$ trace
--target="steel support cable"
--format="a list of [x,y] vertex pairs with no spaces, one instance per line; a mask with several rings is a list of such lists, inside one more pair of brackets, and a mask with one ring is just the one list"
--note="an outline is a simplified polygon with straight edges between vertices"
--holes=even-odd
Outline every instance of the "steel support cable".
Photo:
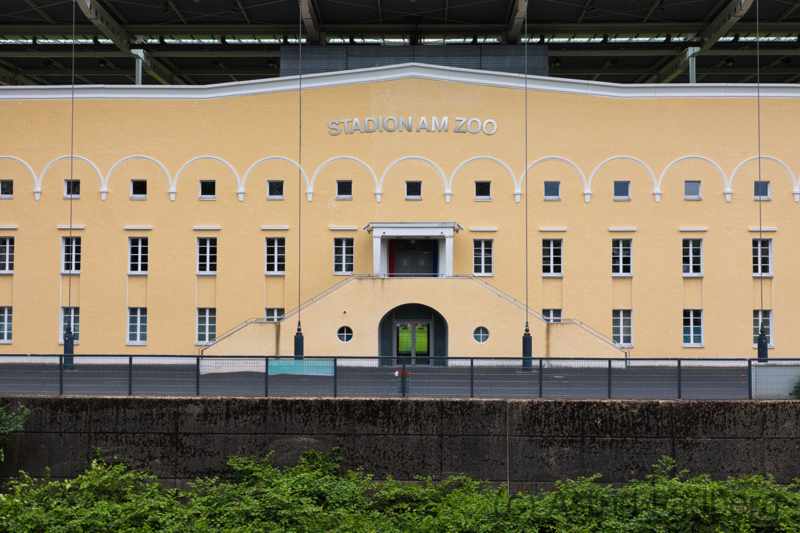
[[[68,276],[68,296],[67,319],[66,329],[64,333],[64,339],[65,351],[69,351],[71,356],[74,351],[74,333],[73,329],[74,317],[74,312],[71,305],[71,293],[72,277],[75,265],[76,253],[76,247],[73,238],[73,199],[75,191],[74,172],[74,118],[75,96],[75,45],[76,23],[76,4],[77,0],[72,0],[72,30],[71,53],[71,112],[70,143],[70,173],[69,190],[64,192],[69,192],[69,232],[70,258]],[[71,370],[71,360],[69,366]],[[67,247],[64,248],[66,253]]]
[[[525,308],[529,309],[529,247],[528,200],[528,119],[528,39],[528,8],[526,2],[524,19],[525,31],[524,56],[525,65],[524,67],[525,77],[524,88],[525,94],[524,98],[525,104],[525,110],[524,114],[525,124],[525,145],[524,149],[525,155],[524,177],[525,183],[525,302]],[[529,335],[529,329],[528,316],[526,312],[525,332]]]
[[760,300],[759,327],[758,356],[761,357],[761,344],[765,342],[764,315],[764,309],[763,286],[764,273],[762,268],[763,260],[761,253],[763,248],[762,204],[763,195],[762,184],[761,135],[760,92],[760,23],[759,0],[756,0],[756,57],[757,99],[757,133],[758,155],[758,182],[759,193],[758,197],[759,215],[759,258]]
[[[299,17],[298,26],[298,53],[299,57],[298,66],[299,67],[298,78],[299,87],[298,94],[298,202],[298,317],[297,334],[301,336],[301,305],[302,301],[301,294],[301,239],[302,217],[302,199],[303,189],[302,184],[303,180],[302,165],[302,27],[303,23],[302,14],[302,0],[298,0],[298,13]],[[296,344],[295,348],[297,348],[297,339]]]

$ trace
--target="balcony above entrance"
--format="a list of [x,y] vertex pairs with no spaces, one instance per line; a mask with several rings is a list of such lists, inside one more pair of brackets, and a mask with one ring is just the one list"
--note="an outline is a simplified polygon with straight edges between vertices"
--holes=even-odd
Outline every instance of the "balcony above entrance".
[[372,222],[363,228],[372,233],[373,241],[373,274],[377,277],[449,277],[453,275],[453,238],[463,227],[456,222]]

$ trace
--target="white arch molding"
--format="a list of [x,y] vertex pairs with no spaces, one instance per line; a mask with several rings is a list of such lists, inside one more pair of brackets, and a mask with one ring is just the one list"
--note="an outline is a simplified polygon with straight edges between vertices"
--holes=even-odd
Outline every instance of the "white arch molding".
[[353,161],[363,166],[371,175],[374,181],[376,189],[375,191],[377,202],[380,203],[381,199],[381,194],[378,181],[376,176],[370,167],[362,161],[356,158],[348,156],[337,156],[323,163],[315,172],[308,187],[307,193],[309,202],[312,200],[314,183],[317,176],[322,170],[325,167],[329,164],[339,160],[346,160]]
[[[129,160],[140,159],[151,161],[157,164],[162,170],[167,178],[170,188],[172,188],[172,181],[168,171],[167,170],[164,165],[155,159],[148,156],[140,155],[135,155],[126,157],[119,161],[111,168],[106,177],[101,190],[101,197],[105,201],[107,192],[109,180],[111,175],[116,168],[123,163]],[[174,195],[170,196],[174,199]]]
[[451,192],[445,175],[437,165],[431,161],[425,158],[417,156],[408,156],[397,160],[390,165],[383,173],[379,183],[376,195],[382,194],[382,185],[387,174],[395,165],[408,160],[415,160],[424,162],[435,168],[443,180],[446,202],[449,203],[450,201]]
[[244,192],[244,188],[247,178],[256,167],[261,164],[268,161],[273,160],[285,161],[291,164],[300,171],[307,185],[307,189],[308,201],[311,201],[310,183],[306,174],[298,164],[292,160],[281,156],[269,156],[271,157],[264,158],[258,161],[251,166],[246,173],[241,182],[240,188],[238,192],[240,202],[243,201]]
[[45,167],[34,190],[35,197],[37,201],[40,199],[41,187],[44,177],[48,170],[57,162],[68,159],[75,159],[83,161],[89,164],[96,172],[101,183],[101,195],[104,201],[105,197],[102,193],[104,185],[104,181],[101,173],[96,165],[89,160],[80,156],[70,156],[68,155],[57,158]]
[[[452,189],[452,185],[455,177],[461,168],[472,162],[480,160],[484,160],[493,162],[503,167],[507,171],[511,178],[514,185],[514,194],[518,204],[520,201],[520,197],[519,188],[513,172],[511,170],[505,163],[495,158],[487,156],[478,156],[469,159],[460,164],[455,170],[452,175],[448,186],[451,191]],[[448,201],[449,203],[449,196]]]
[[243,201],[243,196],[244,192],[243,188],[243,184],[240,180],[238,175],[232,165],[231,165],[226,161],[215,156],[200,156],[190,160],[183,165],[176,174],[169,192],[171,201],[175,201],[176,188],[178,179],[183,170],[191,164],[197,161],[204,160],[213,160],[221,162],[229,168],[234,175],[238,186],[237,192],[239,195],[240,201]]
[[38,183],[34,172],[30,166],[24,161],[18,158],[11,156],[0,156],[0,160],[9,160],[18,162],[24,166],[29,172],[34,182],[34,192],[36,196],[36,200],[38,200],[39,196],[37,191],[38,187]]
[[730,190],[724,173],[718,165],[709,159],[701,156],[690,155],[679,158],[669,164],[662,173],[659,179],[657,189],[660,197],[661,191],[661,183],[668,170],[674,165],[685,160],[699,160],[707,162],[713,166],[719,173],[723,181],[724,192],[725,192],[727,201],[730,202]]
[[617,160],[628,160],[637,163],[645,169],[646,169],[653,182],[654,188],[653,194],[654,194],[656,203],[660,203],[660,198],[661,192],[657,181],[653,173],[645,163],[635,158],[628,156],[615,156],[604,161],[595,169],[590,177],[585,195],[585,200],[588,204],[590,200],[591,193],[591,186],[593,179],[599,170],[608,163]]
[[[793,184],[793,191],[795,202],[800,202],[800,179],[796,180],[787,165],[785,165],[782,161],[770,156],[760,156],[760,159],[769,160],[777,163],[783,167],[787,172]],[[726,193],[727,200],[730,201],[731,188],[733,179],[742,166],[751,161],[758,160],[759,156],[755,156],[750,158],[749,158],[739,164],[733,172],[729,181],[729,189]]]
[[[517,197],[517,202],[519,202],[519,197],[521,193],[521,186],[523,181],[527,176],[527,175],[534,166],[547,161],[559,161],[567,163],[577,171],[581,178],[584,185],[585,202],[589,202],[589,197],[592,193],[588,189],[587,183],[584,175],[577,165],[567,159],[556,156],[548,156],[535,161],[529,165],[520,177],[515,194]],[[588,190],[588,196],[586,195]]]

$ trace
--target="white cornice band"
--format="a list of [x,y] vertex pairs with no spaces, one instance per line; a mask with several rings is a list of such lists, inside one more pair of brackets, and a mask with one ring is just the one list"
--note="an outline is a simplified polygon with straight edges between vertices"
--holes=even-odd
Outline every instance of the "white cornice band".
[[71,225],[73,226],[67,225],[58,225],[57,228],[59,230],[71,230],[69,229],[76,230],[81,230],[85,229],[85,225]]

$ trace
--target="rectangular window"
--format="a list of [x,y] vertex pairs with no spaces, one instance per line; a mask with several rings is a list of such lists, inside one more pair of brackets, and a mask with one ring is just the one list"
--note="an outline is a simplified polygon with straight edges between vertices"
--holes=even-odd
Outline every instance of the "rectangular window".
[[474,267],[473,274],[480,276],[489,276],[493,275],[493,240],[479,240],[477,239],[472,242],[474,242]]
[[216,308],[197,308],[197,336],[196,343],[204,343],[214,341],[216,338]]
[[619,201],[630,200],[631,196],[630,191],[630,181],[614,181],[614,200]]
[[0,199],[9,199],[13,198],[13,180],[0,180]]
[[612,239],[612,275],[628,276],[632,274],[632,260],[631,253],[632,239]]
[[475,201],[491,201],[491,181],[475,181]]
[[80,274],[81,266],[81,237],[62,237],[62,273],[67,274]]
[[685,196],[685,200],[701,200],[701,181],[684,181]]
[[703,272],[702,257],[702,239],[683,239],[683,266],[683,277],[702,276]]
[[754,181],[754,200],[770,200],[770,181]]
[[543,239],[543,275],[562,275],[562,239]]
[[265,308],[265,318],[267,322],[278,322],[282,321],[285,313],[285,308]]
[[336,198],[342,200],[348,200],[352,199],[353,195],[352,181],[348,180],[337,180],[336,185]]
[[78,199],[80,195],[80,180],[76,180],[64,179],[64,198],[67,199],[71,198]]
[[12,274],[14,271],[14,237],[0,237],[0,274]]
[[200,200],[215,200],[215,181],[211,180],[206,181],[200,181]]
[[753,276],[767,276],[772,275],[771,267],[772,243],[772,239],[753,239]]
[[148,237],[134,237],[129,239],[129,274],[146,274],[148,271]]
[[74,340],[74,344],[79,344],[79,331],[80,327],[79,324],[80,320],[79,309],[78,307],[61,307],[62,324],[62,328],[61,332],[60,343],[63,344],[65,334],[67,330],[67,326],[71,324]]
[[544,200],[551,201],[560,200],[560,181],[544,181]]
[[351,238],[336,238],[334,241],[334,274],[352,274],[354,269],[354,240]]
[[198,275],[216,275],[217,269],[217,238],[198,238],[198,264],[197,271]]
[[421,191],[422,187],[422,181],[405,181],[406,189],[406,200],[422,200],[422,195]]
[[147,198],[147,180],[131,180],[131,194],[130,198],[133,200],[142,200]]
[[265,271],[267,275],[285,275],[285,238],[266,238],[266,264]]
[[542,309],[542,316],[546,322],[555,323],[562,323],[562,309]]
[[268,189],[267,200],[283,200],[284,196],[284,182],[281,180],[269,180],[268,183]]
[[683,347],[703,347],[703,310],[683,310]]
[[12,307],[0,307],[0,344],[10,344],[12,341]]
[[773,348],[772,334],[772,310],[753,310],[753,342],[754,348],[758,348],[758,339],[760,332],[760,328],[762,321],[767,339],[768,347]]
[[127,345],[146,345],[147,341],[147,308],[129,308],[128,319],[128,336]]
[[632,310],[612,310],[612,338],[614,342],[625,347],[633,347],[632,336]]

